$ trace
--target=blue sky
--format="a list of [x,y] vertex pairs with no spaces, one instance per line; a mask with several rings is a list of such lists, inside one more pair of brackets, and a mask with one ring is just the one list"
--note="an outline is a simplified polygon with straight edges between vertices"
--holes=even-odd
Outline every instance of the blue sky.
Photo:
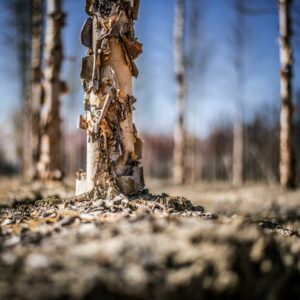
[[[174,0],[141,0],[140,14],[136,27],[136,34],[144,45],[144,52],[137,62],[140,70],[140,76],[135,82],[135,95],[138,101],[135,117],[138,127],[142,131],[172,133],[176,111],[176,87],[174,79],[172,34],[173,34]],[[199,47],[199,57],[203,48],[208,47],[209,56],[205,70],[200,69],[195,74],[189,99],[187,99],[187,125],[188,129],[198,135],[203,136],[207,135],[211,127],[217,123],[232,120],[235,109],[235,76],[232,65],[233,52],[229,41],[234,20],[230,0],[198,0],[203,2],[201,29],[203,40],[195,41]],[[278,19],[277,14],[263,16],[246,16],[246,29],[245,75],[246,79],[245,96],[245,113],[247,120],[251,119],[256,111],[266,102],[279,107],[279,61],[278,38]],[[79,35],[81,27],[86,17],[84,13],[84,0],[65,0],[65,9],[68,13],[67,25],[64,30],[65,50],[66,59],[64,63],[63,77],[68,83],[71,89],[71,93],[63,98],[63,117],[65,121],[64,125],[69,131],[76,128],[76,120],[82,109],[82,99],[83,95],[79,75],[80,61],[85,52],[79,41]],[[10,116],[9,112],[20,106],[18,78],[16,72],[16,61],[12,52],[5,47],[0,52],[0,111],[0,124],[7,136],[10,131],[9,126],[5,128],[4,124],[9,124]],[[300,72],[299,65],[300,56],[295,55],[295,85],[299,90]],[[72,110],[66,114],[66,107]]]

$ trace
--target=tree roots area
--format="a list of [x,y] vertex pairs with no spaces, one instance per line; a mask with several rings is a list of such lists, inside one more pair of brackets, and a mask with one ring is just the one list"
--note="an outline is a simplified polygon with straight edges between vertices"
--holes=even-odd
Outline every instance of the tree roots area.
[[[272,193],[250,187],[236,190],[214,187],[197,190],[192,194],[192,187],[187,186],[173,193],[189,194],[192,202],[183,197],[172,197],[164,193],[151,194],[146,190],[133,198],[120,195],[105,195],[99,191],[74,198],[68,186],[56,184],[47,186],[36,183],[16,189],[6,196],[2,195],[0,210],[0,299],[46,300],[51,299],[175,299],[300,299],[300,212],[299,191],[293,196],[281,195],[279,190]],[[163,186],[172,193],[172,187]],[[219,189],[213,196],[210,191]],[[206,206],[213,212],[206,211]]]

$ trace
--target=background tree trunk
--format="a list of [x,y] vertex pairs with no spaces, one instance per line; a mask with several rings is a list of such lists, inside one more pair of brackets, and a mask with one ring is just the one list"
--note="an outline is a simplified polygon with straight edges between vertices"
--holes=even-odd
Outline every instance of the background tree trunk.
[[32,43],[31,66],[31,77],[32,83],[30,115],[30,133],[31,135],[29,144],[31,148],[30,150],[31,154],[31,167],[29,175],[31,180],[37,176],[37,165],[39,160],[40,154],[40,144],[41,140],[40,127],[40,114],[42,102],[43,93],[42,82],[42,61],[43,43],[42,39],[43,35],[42,27],[43,19],[43,0],[32,0]]
[[189,107],[193,107],[193,113],[187,117],[190,125],[190,134],[187,133],[186,149],[185,182],[194,183],[197,181],[202,179],[202,161],[203,161],[201,145],[199,143],[199,132],[198,123],[201,118],[201,113],[203,110],[201,106],[201,100],[205,97],[206,81],[205,83],[206,74],[213,50],[212,44],[208,35],[205,22],[207,1],[203,0],[185,0],[186,9],[185,10],[185,29],[186,34],[184,39],[185,47],[185,58],[186,104]]
[[98,188],[105,191],[112,189],[128,195],[137,193],[144,188],[143,170],[139,161],[142,156],[142,142],[137,136],[137,132],[132,120],[133,105],[136,101],[132,94],[132,76],[138,76],[137,67],[133,61],[142,51],[142,46],[137,40],[134,33],[133,23],[137,16],[139,1],[118,0],[98,0],[93,2],[86,0],[86,12],[91,16],[84,25],[81,38],[83,45],[89,48],[87,57],[83,58],[81,76],[85,92],[85,116],[80,116],[79,127],[87,131],[87,159],[86,174],[79,171],[76,187],[76,193],[78,194]]
[[243,126],[242,122],[239,120],[234,123],[233,136],[233,186],[236,187],[240,187],[243,183],[243,147],[244,149],[243,140]]
[[244,14],[242,10],[243,2],[241,5],[241,0],[235,0],[235,10],[237,17],[236,22],[234,29],[234,38],[235,56],[234,61],[236,77],[236,114],[234,122],[233,135],[233,186],[238,187],[242,185],[243,181],[243,173],[244,165],[243,167],[244,149],[244,130],[243,126],[244,118],[243,114],[244,106],[244,67],[245,35],[245,19]]
[[185,166],[186,140],[185,119],[184,121],[185,109],[186,86],[185,73],[184,44],[185,18],[185,0],[176,0],[176,6],[174,28],[174,46],[175,68],[175,72],[177,84],[177,118],[174,133],[174,163],[173,176],[175,184],[183,184],[185,181]]
[[22,114],[21,112],[22,120],[22,145],[17,146],[21,146],[22,166],[22,170],[24,178],[29,178],[32,164],[32,154],[30,144],[30,132],[31,128],[30,124],[31,96],[30,83],[31,85],[30,76],[31,46],[32,34],[32,4],[30,0],[10,0],[8,5],[13,15],[13,21],[12,22],[16,30],[16,43],[18,59],[18,64],[21,87],[20,99],[22,99]]
[[61,179],[62,175],[62,138],[60,112],[60,96],[63,84],[60,79],[60,74],[63,57],[63,50],[61,36],[61,31],[64,25],[65,19],[65,15],[62,10],[62,0],[47,0],[47,12],[48,16],[47,20],[46,41],[45,53],[46,57],[45,80],[44,86],[45,96],[44,105],[41,116],[41,122],[42,130],[40,159],[38,165],[38,177],[43,180],[54,179]]
[[293,148],[293,109],[294,109],[292,101],[292,63],[293,65],[292,57],[291,34],[291,0],[279,0],[279,11],[280,33],[280,51],[281,75],[280,79],[281,97],[280,131],[280,181],[282,188],[289,188],[294,187],[295,183],[294,157]]

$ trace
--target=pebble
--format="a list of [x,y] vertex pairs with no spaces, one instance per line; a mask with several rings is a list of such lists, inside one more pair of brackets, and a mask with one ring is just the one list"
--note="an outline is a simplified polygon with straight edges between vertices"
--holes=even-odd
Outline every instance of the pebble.
[[1,225],[3,226],[15,224],[15,221],[11,219],[5,219],[2,223]]
[[62,225],[62,227],[71,225],[75,221],[76,217],[72,217],[74,216],[70,217],[65,217],[58,222],[61,227]]
[[17,259],[17,258],[16,254],[15,254],[11,252],[6,252],[2,254],[1,258],[4,263],[9,266],[14,265],[16,263]]
[[50,260],[46,255],[33,253],[33,254],[28,255],[27,259],[26,257],[25,263],[26,267],[30,268],[31,269],[43,269],[48,268],[50,264]]
[[86,221],[92,221],[96,219],[97,217],[97,216],[93,214],[89,214],[85,213],[84,214],[80,214],[80,216],[81,220]]
[[20,242],[20,237],[18,236],[13,236],[8,239],[9,240],[4,241],[4,246],[7,247],[12,247],[16,245]]

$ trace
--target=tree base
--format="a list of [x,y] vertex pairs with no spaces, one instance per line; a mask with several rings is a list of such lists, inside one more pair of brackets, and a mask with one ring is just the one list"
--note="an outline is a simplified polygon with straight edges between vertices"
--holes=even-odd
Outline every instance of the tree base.
[[97,186],[90,190],[88,188],[86,174],[82,171],[77,172],[76,187],[75,195],[78,196],[87,193],[91,194],[92,192],[97,194],[100,190],[102,194],[103,193],[110,195],[111,194],[117,195],[119,194],[123,194],[127,196],[135,195],[142,192],[145,186],[144,182],[143,167],[136,167],[133,171],[133,176],[123,176],[111,177],[109,181],[103,186]]

